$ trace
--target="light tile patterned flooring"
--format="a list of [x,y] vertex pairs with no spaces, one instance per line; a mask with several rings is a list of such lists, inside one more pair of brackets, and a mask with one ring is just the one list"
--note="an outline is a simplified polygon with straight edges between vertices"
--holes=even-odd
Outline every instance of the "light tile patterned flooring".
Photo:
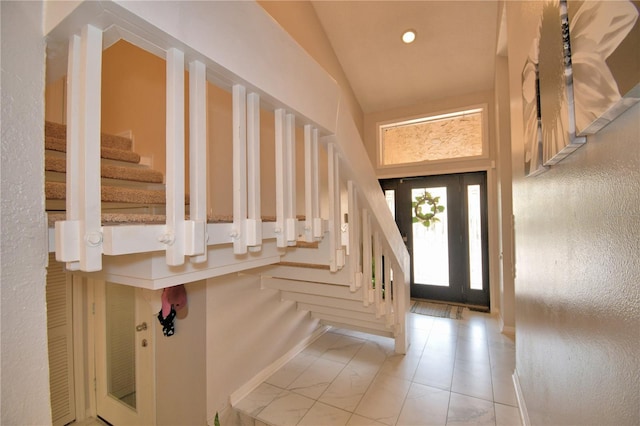
[[521,424],[512,379],[515,363],[515,346],[513,338],[500,333],[496,317],[465,309],[462,320],[444,319],[410,313],[408,327],[412,343],[406,355],[395,355],[393,339],[335,328],[323,335],[274,374],[230,410],[221,414],[221,425],[271,426],[408,425],[502,425],[515,426]]

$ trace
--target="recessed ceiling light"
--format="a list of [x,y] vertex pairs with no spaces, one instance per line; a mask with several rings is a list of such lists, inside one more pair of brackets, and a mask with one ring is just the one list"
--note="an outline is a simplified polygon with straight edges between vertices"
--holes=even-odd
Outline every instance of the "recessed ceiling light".
[[417,34],[415,30],[410,29],[410,30],[405,31],[402,35],[402,41],[407,44],[409,44],[416,40],[416,36]]

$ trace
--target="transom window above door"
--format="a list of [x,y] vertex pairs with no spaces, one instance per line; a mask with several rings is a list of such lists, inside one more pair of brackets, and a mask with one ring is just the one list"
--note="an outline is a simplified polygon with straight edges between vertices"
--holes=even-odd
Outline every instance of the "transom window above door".
[[382,167],[409,165],[438,161],[445,161],[484,158],[488,157],[485,108],[481,106],[435,115],[417,117],[378,124],[378,165]]

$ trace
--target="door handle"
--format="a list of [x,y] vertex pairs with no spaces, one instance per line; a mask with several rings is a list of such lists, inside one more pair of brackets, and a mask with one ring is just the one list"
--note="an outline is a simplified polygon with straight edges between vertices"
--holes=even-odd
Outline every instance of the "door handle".
[[142,323],[136,326],[136,331],[138,332],[143,331],[147,329],[147,323],[145,322]]

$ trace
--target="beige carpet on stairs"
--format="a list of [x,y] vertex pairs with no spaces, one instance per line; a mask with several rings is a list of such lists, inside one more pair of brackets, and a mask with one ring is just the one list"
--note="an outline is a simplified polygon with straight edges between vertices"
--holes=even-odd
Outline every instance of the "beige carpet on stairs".
[[[165,204],[165,191],[161,190],[131,189],[133,188],[109,186],[103,185],[101,188],[101,197],[103,202],[129,203],[142,204]],[[46,199],[51,200],[64,200],[66,197],[66,184],[61,182],[45,182],[45,189]]]
[[[101,158],[121,161],[138,164],[140,161],[140,155],[130,150],[124,150],[102,146],[101,147]],[[48,136],[45,139],[45,149],[61,152],[66,152],[66,140]]]
[[[107,178],[150,183],[163,183],[163,176],[161,172],[148,168],[128,167],[101,164],[101,176]],[[51,157],[45,155],[45,170],[62,173],[66,173],[66,159],[61,157]]]
[[[105,133],[101,133],[101,146],[118,150],[128,151],[132,151],[132,140],[128,138]],[[45,135],[54,138],[60,139],[66,141],[66,125],[47,121],[45,121]]]
[[[164,205],[166,201],[166,191],[131,188],[120,186],[101,185],[102,202],[160,205]],[[137,163],[140,161],[140,156],[132,150],[132,141],[127,138],[101,133],[101,158]],[[108,165],[102,164],[101,169],[102,177],[107,178],[152,183],[162,183],[163,179],[162,173],[148,168]],[[161,214],[131,213],[121,213],[112,209],[101,214],[102,225],[151,224],[166,224],[166,216]],[[66,125],[50,122],[45,122],[45,148],[52,151],[66,152]],[[47,200],[64,200],[66,196],[66,184],[62,182],[45,182],[45,191]],[[45,170],[62,173],[66,173],[66,159],[62,156],[49,155],[45,157]],[[208,215],[207,223],[232,223],[234,218],[230,215]],[[53,211],[48,213],[49,226],[54,226],[55,222],[66,220],[66,213],[62,211]],[[262,222],[275,222],[276,218],[272,216],[262,216]],[[301,242],[300,246],[317,247],[317,243],[307,243]],[[299,215],[297,219],[303,221],[306,217]],[[188,194],[185,198],[185,204],[189,204]],[[187,214],[185,219],[190,219]]]

